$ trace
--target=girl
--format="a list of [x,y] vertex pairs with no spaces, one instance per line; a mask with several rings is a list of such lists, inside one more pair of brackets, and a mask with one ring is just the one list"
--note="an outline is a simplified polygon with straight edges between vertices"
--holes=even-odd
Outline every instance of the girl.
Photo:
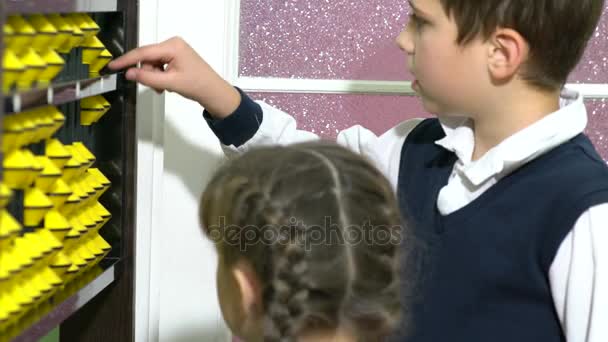
[[233,332],[248,341],[379,341],[391,333],[400,320],[400,293],[403,289],[398,280],[399,244],[402,238],[401,219],[391,186],[384,176],[362,157],[337,145],[326,143],[306,143],[280,147],[269,147],[254,149],[227,162],[214,176],[202,197],[200,212],[202,226],[207,236],[215,242],[219,257],[217,277],[219,297],[223,315]]

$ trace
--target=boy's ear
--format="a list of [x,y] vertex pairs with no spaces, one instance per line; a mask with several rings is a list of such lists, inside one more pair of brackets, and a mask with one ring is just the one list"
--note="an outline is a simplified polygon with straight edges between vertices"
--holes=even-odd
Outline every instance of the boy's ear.
[[529,46],[526,40],[515,30],[507,28],[497,28],[488,40],[488,70],[493,81],[499,83],[503,83],[508,81],[514,77],[528,58],[529,54]]

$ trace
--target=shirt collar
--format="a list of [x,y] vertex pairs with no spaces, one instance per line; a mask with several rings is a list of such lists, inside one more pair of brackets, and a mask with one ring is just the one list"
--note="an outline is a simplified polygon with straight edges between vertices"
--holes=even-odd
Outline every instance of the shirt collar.
[[563,89],[560,99],[560,109],[511,136],[489,151],[479,160],[472,162],[471,160],[474,148],[474,132],[471,120],[463,117],[441,119],[441,124],[446,136],[435,143],[454,153],[459,159],[462,172],[475,186],[479,186],[490,178],[510,172],[583,132],[587,123],[587,115],[582,95],[575,91]]

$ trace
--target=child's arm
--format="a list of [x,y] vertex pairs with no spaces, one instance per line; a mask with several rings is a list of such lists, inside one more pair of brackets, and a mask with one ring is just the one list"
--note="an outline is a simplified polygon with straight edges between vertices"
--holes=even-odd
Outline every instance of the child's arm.
[[[184,41],[180,38],[172,38],[164,42],[135,49],[111,62],[108,67],[115,70],[129,68],[126,74],[127,79],[138,82],[155,89],[159,92],[166,91],[175,92],[189,99],[196,101],[209,111],[213,113],[216,118],[221,119],[226,117],[236,109],[241,100],[238,91],[225,81]],[[135,66],[141,62],[141,69]]]
[[[253,147],[265,145],[282,144],[282,145],[318,139],[316,135],[307,131],[299,130],[295,119],[287,113],[261,102],[255,102],[242,92],[242,102],[233,114],[222,120],[213,119],[210,113],[206,111],[204,116],[212,130],[220,140],[225,153],[228,157],[244,152]],[[402,146],[408,134],[423,119],[412,119],[403,122],[378,137],[371,131],[361,126],[357,125],[340,132],[337,138],[337,142],[350,149],[367,157],[386,175],[396,188]]]
[[[162,43],[139,48],[131,51],[109,64],[112,69],[130,68],[127,72],[126,77],[162,92],[166,90],[171,91],[198,102],[205,110],[205,118],[212,130],[220,140],[227,155],[243,152],[254,146],[274,144],[287,144],[317,139],[316,134],[298,129],[294,118],[284,112],[260,102],[255,102],[220,77],[186,42],[179,38],[173,38]],[[401,124],[379,137],[363,127],[357,126],[339,133],[338,142],[371,158],[395,185],[396,183],[401,147],[409,131],[415,127],[420,120],[411,120]],[[141,68],[134,68],[137,63],[141,63]]]
[[571,232],[563,241],[548,273],[556,309],[567,341],[594,342],[608,341],[608,249],[606,245],[608,238],[607,224],[608,220],[608,204],[602,204],[593,207],[581,215]]

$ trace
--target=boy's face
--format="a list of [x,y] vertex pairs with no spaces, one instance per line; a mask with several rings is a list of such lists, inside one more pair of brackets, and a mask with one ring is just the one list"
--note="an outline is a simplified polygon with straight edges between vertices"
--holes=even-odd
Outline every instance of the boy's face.
[[483,94],[483,86],[488,79],[486,65],[487,48],[479,38],[472,41],[465,46],[459,46],[457,42],[458,30],[453,18],[448,18],[441,5],[439,0],[410,0],[413,13],[405,29],[397,38],[397,45],[408,54],[408,68],[415,78],[412,87],[420,96],[426,110],[437,115],[470,115],[480,110],[476,106]]

